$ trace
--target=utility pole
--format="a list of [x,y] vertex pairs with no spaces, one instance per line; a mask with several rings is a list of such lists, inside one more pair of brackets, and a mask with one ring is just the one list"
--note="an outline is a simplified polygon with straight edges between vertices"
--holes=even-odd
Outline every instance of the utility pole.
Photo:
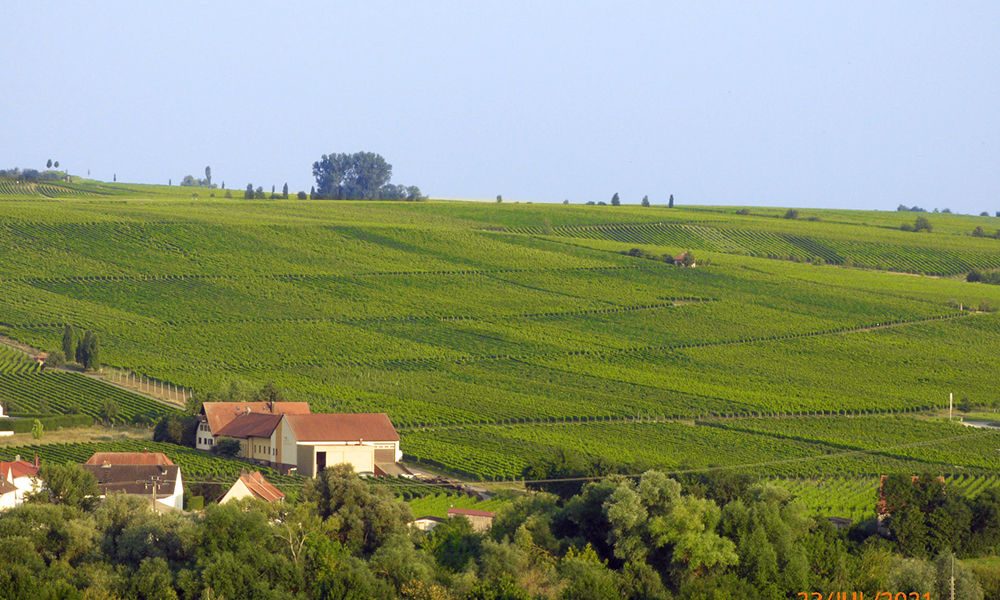
[[952,420],[953,406],[953,393],[949,393],[949,420]]
[[952,558],[952,572],[950,582],[951,600],[954,600],[955,596],[955,579],[954,574],[955,558],[953,553]]
[[149,481],[141,482],[145,484],[146,489],[152,489],[151,502],[151,508],[155,511],[156,507],[155,506],[157,489],[160,482],[160,476],[152,476]]

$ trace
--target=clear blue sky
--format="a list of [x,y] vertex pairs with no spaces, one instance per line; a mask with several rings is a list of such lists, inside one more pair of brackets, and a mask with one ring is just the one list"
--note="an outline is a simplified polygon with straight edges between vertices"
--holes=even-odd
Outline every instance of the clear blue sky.
[[715,3],[669,2],[506,2],[14,2],[0,40],[4,86],[0,101],[0,167],[42,167],[50,157],[73,173],[109,180],[176,184],[186,173],[202,178],[206,164],[230,188],[288,183],[293,192],[312,185],[311,164],[324,153],[365,151],[381,153],[394,167],[394,183],[417,185],[432,196],[581,202],[607,200],[617,191],[625,203],[636,203],[647,193],[655,205],[672,193],[680,204],[731,204],[892,209],[900,203],[973,212],[1000,210],[1000,2]]

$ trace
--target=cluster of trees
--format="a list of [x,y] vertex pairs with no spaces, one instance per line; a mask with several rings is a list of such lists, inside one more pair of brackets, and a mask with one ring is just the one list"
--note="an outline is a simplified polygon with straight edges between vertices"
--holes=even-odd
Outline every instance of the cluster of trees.
[[971,237],[979,237],[981,238],[990,237],[994,239],[1000,239],[1000,228],[995,233],[991,235],[987,234],[982,226],[977,226],[971,233]]
[[930,233],[933,228],[927,218],[921,216],[916,219],[914,224],[903,223],[900,227],[901,231],[912,232],[920,232],[922,231]]
[[[476,533],[465,518],[450,519],[426,534],[409,528],[412,512],[381,486],[369,486],[344,465],[332,466],[277,506],[250,499],[206,507],[202,516],[151,512],[147,498],[115,494],[97,505],[94,477],[76,466],[42,466],[43,489],[22,506],[0,513],[0,597],[6,598],[313,599],[519,600],[524,599],[772,599],[855,590],[874,596],[877,591],[949,597],[953,556],[981,555],[1000,549],[1000,494],[987,492],[965,508],[923,481],[908,489],[904,480],[886,485],[895,509],[890,540],[856,530],[838,532],[826,519],[814,518],[786,490],[738,476],[693,476],[683,483],[652,470],[637,478],[614,475],[560,490],[561,496],[543,491],[519,497],[497,516],[489,533]],[[954,562],[955,599],[977,600],[1000,593],[997,581]],[[944,525],[961,528],[957,536],[944,531]]]
[[[262,186],[258,186],[255,191],[252,183],[248,183],[246,190],[244,193],[244,199],[289,199],[289,190],[287,182],[284,185],[280,194],[275,191],[275,186],[272,186],[272,191],[269,196],[264,190]],[[300,191],[296,194],[298,199],[306,199],[307,195],[304,191]]]
[[[190,175],[186,175],[182,180],[180,185],[188,187],[200,187],[212,189],[216,189],[218,186],[212,183],[211,166],[205,166],[205,179],[198,179]],[[222,189],[225,189],[225,185],[223,181]]]
[[48,353],[45,366],[56,368],[68,362],[74,362],[88,370],[100,370],[101,366],[100,357],[100,346],[97,333],[87,330],[80,336],[72,325],[66,324],[64,328],[61,348]]
[[[621,203],[619,195],[616,191],[611,198],[610,205],[615,206],[620,206]],[[640,203],[642,207],[647,207],[651,206],[648,195],[644,195]],[[587,201],[586,205],[596,205],[605,206],[608,204],[602,201],[602,202]],[[668,202],[668,208],[674,208],[674,199],[672,194],[670,194]],[[497,202],[501,201],[500,196],[498,196]],[[568,199],[563,204],[569,204]]]
[[317,183],[312,192],[312,199],[385,200],[421,201],[425,199],[417,186],[391,185],[392,167],[381,155],[369,152],[359,152],[352,154],[343,153],[326,155],[313,164],[313,173]]
[[[0,179],[13,181],[30,183],[40,181],[51,181],[63,179],[66,175],[61,172],[49,170],[50,171],[40,171],[30,168],[22,170],[17,167],[10,169],[0,169]],[[58,169],[58,160],[54,164]],[[53,163],[50,159],[50,169]]]
[[[925,209],[917,206],[908,207],[902,204],[900,204],[895,211],[900,212],[927,212]],[[939,210],[938,208],[934,208],[932,212],[936,213],[951,214],[952,212],[950,208],[946,208]],[[984,213],[980,216],[988,216],[988,213]],[[998,216],[1000,216],[1000,212],[998,212]]]
[[[652,254],[645,250],[640,248],[633,248],[627,251],[622,251],[621,254],[649,260],[661,261],[670,264],[674,264],[675,257],[669,254],[664,254],[659,256]],[[682,252],[681,266],[690,267],[698,264],[694,254],[689,250]],[[705,259],[701,263],[704,267],[710,264],[710,259]]]
[[967,282],[980,282],[995,285],[1000,285],[1000,272],[994,271],[985,271],[976,269],[969,272],[967,276]]

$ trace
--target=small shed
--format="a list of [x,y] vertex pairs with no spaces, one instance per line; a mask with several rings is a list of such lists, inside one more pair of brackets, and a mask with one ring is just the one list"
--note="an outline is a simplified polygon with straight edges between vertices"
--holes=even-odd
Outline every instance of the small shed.
[[413,527],[422,531],[431,531],[439,524],[444,522],[444,519],[432,516],[423,516],[415,519],[412,523]]
[[490,528],[495,515],[493,512],[467,509],[449,508],[447,512],[448,518],[454,518],[460,516],[467,518],[472,525],[474,531],[481,532]]
[[226,494],[219,501],[220,505],[232,500],[248,497],[252,497],[269,502],[282,502],[286,495],[266,480],[261,473],[243,470],[240,476]]

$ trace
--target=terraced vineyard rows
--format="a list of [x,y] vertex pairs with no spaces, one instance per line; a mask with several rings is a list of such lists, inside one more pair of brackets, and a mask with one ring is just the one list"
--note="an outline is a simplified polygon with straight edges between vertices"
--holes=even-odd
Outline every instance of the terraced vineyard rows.
[[12,402],[20,412],[38,412],[44,401],[48,406],[48,411],[65,414],[77,412],[91,416],[98,420],[103,420],[102,408],[106,400],[114,401],[120,411],[115,422],[130,423],[139,415],[155,418],[178,411],[146,397],[131,393],[80,374],[59,372],[0,374],[0,402],[9,406]]
[[676,471],[724,467],[758,474],[788,477],[849,475],[853,477],[902,472],[948,472],[956,467],[940,459],[950,453],[966,455],[965,468],[988,472],[997,468],[996,448],[1000,443],[1000,434],[973,433],[953,438],[926,440],[911,453],[905,448],[881,446],[870,450],[845,449],[815,441],[798,441],[715,427],[694,426],[678,423],[577,423],[546,425],[469,426],[446,429],[402,432],[404,452],[414,460],[435,464],[478,479],[495,480],[518,478],[532,459],[545,456],[559,448],[569,448],[588,456],[597,457],[632,466],[633,472],[654,468]]
[[0,375],[37,373],[40,369],[39,365],[27,355],[17,350],[0,345]]
[[831,264],[844,264],[847,259],[855,266],[913,273],[940,275],[962,274],[976,268],[985,269],[1000,267],[1000,253],[996,250],[975,252],[889,243],[858,242],[854,240],[805,236],[785,233],[713,227],[682,223],[647,223],[643,224],[612,224],[597,226],[572,226],[552,228],[546,231],[539,227],[529,227],[510,229],[514,233],[612,241],[625,244],[661,246],[772,258],[812,261],[816,256]]

